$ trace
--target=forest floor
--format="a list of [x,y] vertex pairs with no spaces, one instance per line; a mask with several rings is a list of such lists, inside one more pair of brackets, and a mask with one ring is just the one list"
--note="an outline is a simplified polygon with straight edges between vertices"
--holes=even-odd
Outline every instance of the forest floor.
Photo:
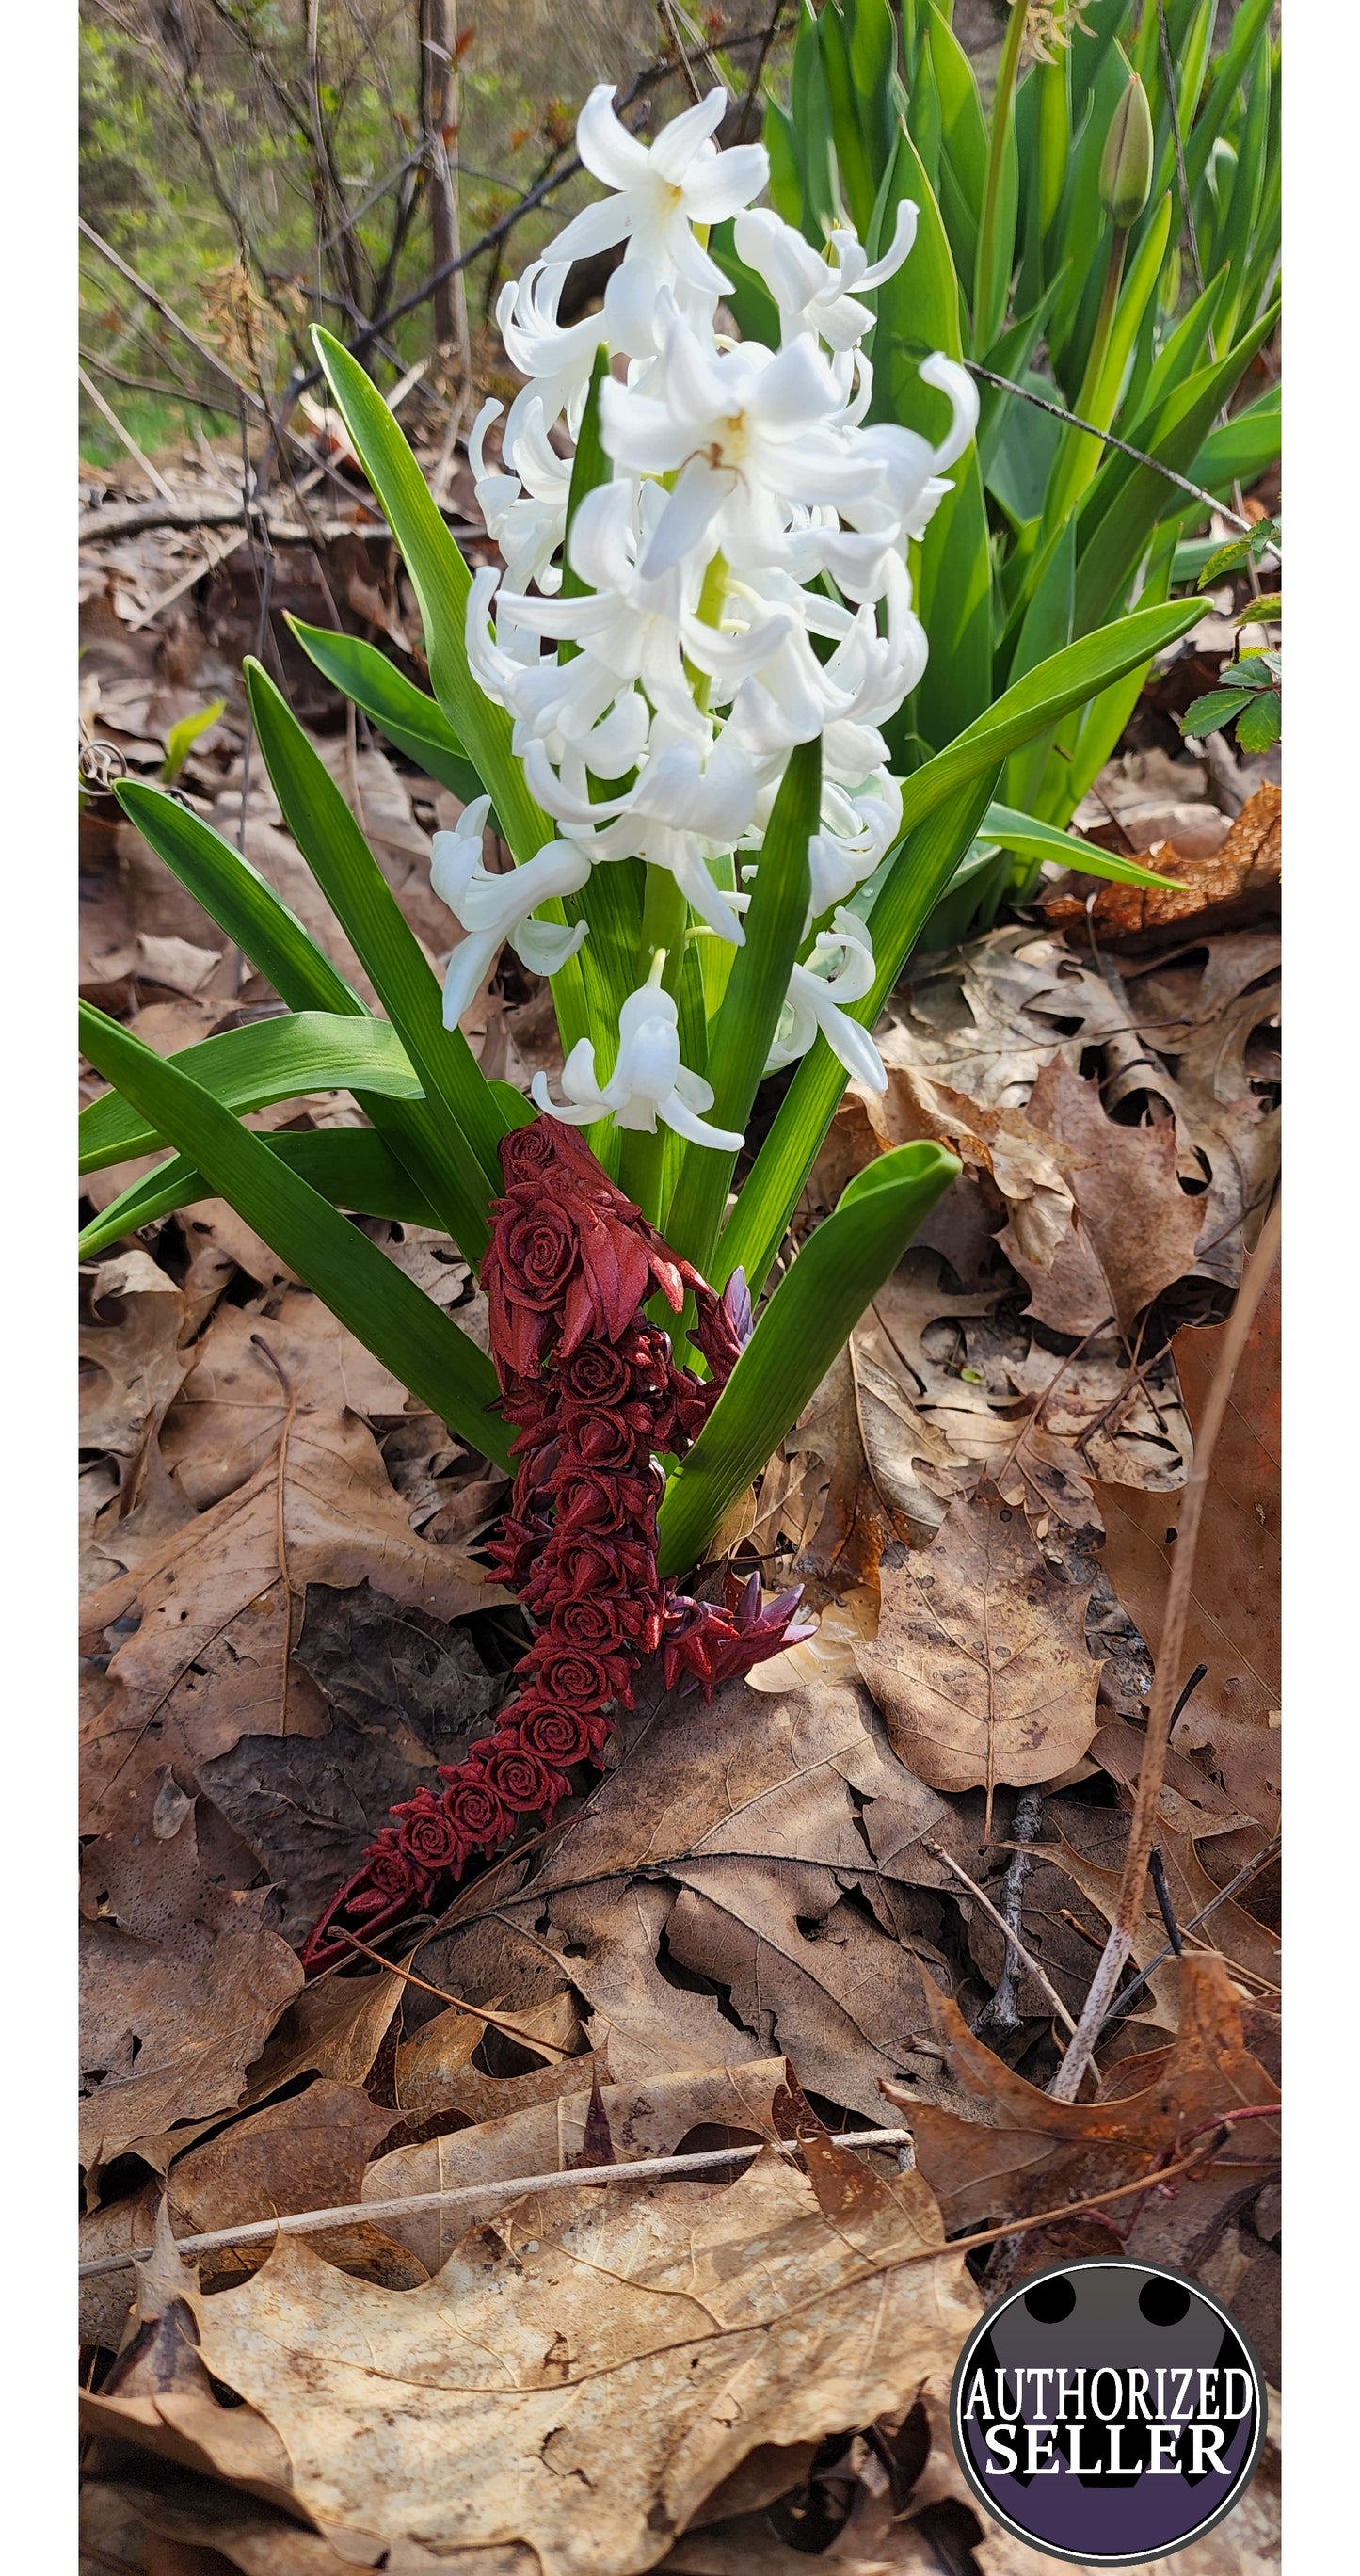
[[[1047,2094],[1113,1916],[1186,1483],[1245,1269],[1276,1192],[1280,1089],[1278,765],[1186,750],[1174,719],[1213,680],[1234,632],[1227,589],[1154,677],[1077,827],[1182,879],[1175,898],[1072,880],[956,951],[917,956],[881,1027],[887,1098],[850,1087],[810,1182],[797,1233],[886,1145],[941,1136],[965,1168],[722,1538],[736,1570],[806,1585],[818,1632],[712,1702],[639,1696],[604,1773],[451,1904],[305,1987],[296,1948],[383,1818],[493,1722],[526,1630],[482,1554],[506,1493],[498,1471],[425,1413],[223,1202],[200,1205],[109,1247],[82,1272],[83,1781],[82,2379],[88,2474],[83,2569],[302,2576],[476,2561],[476,2576],[660,2566],[678,2576],[775,2576],[822,2556],[844,2576],[1006,2576],[1048,2564],[979,2515],[955,2465],[944,2414],[954,2356],[984,2301],[1033,2270],[1103,2250],[1170,2263],[1224,2299],[1278,2382],[1279,2198],[1274,2120],[1279,2067],[1278,1278],[1264,1280],[1212,1458],[1178,1681],[1205,1667],[1176,1724],[1157,1821],[1165,1911],[1150,1877],[1123,1991],[1076,2104]],[[331,472],[308,541],[282,502],[267,534],[230,525],[231,459],[161,459],[172,497],[157,508],[135,470],[84,469],[81,991],[167,1054],[278,1003],[121,818],[111,780],[159,774],[173,727],[220,699],[178,778],[365,991],[251,754],[238,665],[261,648],[355,808],[418,940],[443,965],[450,917],[429,891],[428,837],[456,806],[350,717],[291,641],[284,611],[377,641],[414,677],[417,618],[385,531]],[[493,980],[465,1024],[486,1069],[520,1086],[560,1061],[547,989],[518,968]],[[1276,2563],[1274,2442],[1244,2504],[1178,2561],[1186,2576],[1244,2576]],[[366,1220],[388,1257],[484,1337],[480,1292],[444,1237]],[[611,2188],[544,2177],[747,2143],[758,2159]],[[1002,1704],[1043,1752],[1032,1789],[989,1784]],[[923,1584],[970,1666],[941,1716]],[[345,1096],[259,1112],[264,1128],[361,1122]],[[743,2359],[740,2439],[710,2402],[734,2334]],[[181,2259],[169,2241],[255,2224],[255,2237]],[[87,1181],[87,1217],[134,1177],[127,1165]],[[659,2286],[686,2302],[685,2337],[657,2322]],[[280,2214],[360,2213],[272,2239]],[[885,2127],[911,2136],[857,2151],[835,2141]]]

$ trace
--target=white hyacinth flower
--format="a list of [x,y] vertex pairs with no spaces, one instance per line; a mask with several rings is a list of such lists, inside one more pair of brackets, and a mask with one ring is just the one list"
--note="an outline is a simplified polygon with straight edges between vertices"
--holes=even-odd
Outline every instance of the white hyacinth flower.
[[712,139],[729,103],[721,88],[670,121],[650,148],[627,130],[612,112],[613,84],[599,84],[592,90],[577,120],[577,146],[585,166],[616,194],[574,217],[553,245],[554,259],[567,262],[594,255],[627,240],[631,254],[664,282],[672,277],[716,301],[729,283],[694,237],[692,226],[707,227],[731,217],[750,203],[768,182],[768,156],[763,145],[750,144],[721,152]]
[[580,1039],[568,1055],[561,1079],[567,1105],[557,1106],[549,1096],[547,1074],[536,1072],[530,1089],[537,1108],[565,1123],[583,1127],[611,1114],[619,1128],[655,1133],[658,1120],[691,1143],[733,1153],[743,1141],[741,1134],[710,1127],[699,1114],[713,1106],[712,1086],[681,1064],[676,1000],[661,986],[666,951],[657,950],[647,984],[630,993],[620,1011],[618,1053],[614,1073],[602,1089],[597,1082],[593,1042]]
[[905,262],[915,239],[918,209],[905,198],[898,205],[892,242],[883,258],[871,266],[854,232],[833,230],[829,248],[835,252],[834,265],[771,210],[760,208],[739,213],[734,228],[734,244],[738,257],[762,278],[779,309],[784,343],[804,333],[823,338],[836,353],[850,352],[873,326],[874,315],[857,297],[882,285]]
[[640,569],[654,579],[693,553],[703,562],[718,548],[735,567],[756,571],[792,559],[786,539],[794,504],[817,508],[873,499],[884,480],[884,464],[868,451],[857,451],[836,428],[845,400],[827,364],[810,338],[798,338],[777,355],[752,342],[721,350],[705,342],[678,311],[664,328],[659,384],[649,371],[646,393],[605,379],[600,388],[601,442],[616,464],[639,475],[677,474]]
[[534,922],[530,916],[541,902],[580,890],[590,875],[589,856],[564,839],[550,842],[529,861],[500,875],[486,871],[481,854],[482,837],[490,807],[490,797],[481,797],[465,808],[454,830],[434,834],[430,877],[434,893],[448,906],[468,934],[449,958],[443,993],[443,1025],[455,1028],[491,970],[503,945],[509,944],[532,973],[554,975],[583,944],[588,927]]
[[808,960],[792,970],[788,995],[765,1070],[772,1073],[804,1056],[819,1031],[849,1073],[880,1095],[887,1090],[887,1073],[867,1028],[849,1017],[843,1005],[863,998],[873,987],[876,969],[868,928],[857,916],[841,908],[834,914],[832,930],[819,934]]
[[[490,877],[476,845],[484,804],[437,846],[436,877],[469,934],[450,962],[446,1011],[456,1018],[508,939],[538,972],[555,972],[586,936],[529,917],[546,897],[581,888],[595,865],[635,860],[671,876],[683,904],[659,895],[680,935],[738,943],[771,816],[796,746],[820,742],[822,805],[809,845],[809,927],[833,918],[791,977],[770,1065],[789,1064],[822,1032],[848,1069],[879,1090],[886,1078],[868,1031],[848,1014],[874,984],[872,944],[845,901],[881,870],[901,834],[901,784],[892,776],[888,734],[927,666],[927,638],[913,607],[908,545],[923,534],[978,423],[977,390],[965,367],[937,352],[920,367],[921,383],[948,397],[950,425],[938,442],[898,423],[870,422],[874,374],[863,350],[876,294],[910,257],[917,209],[897,203],[890,242],[876,262],[844,224],[821,251],[756,199],[769,177],[762,147],[718,148],[722,93],[684,110],[648,144],[626,127],[600,84],[578,120],[580,159],[610,193],[575,216],[497,305],[508,356],[525,380],[505,420],[500,471],[486,462],[487,405],[470,441],[479,502],[503,562],[474,570],[464,617],[468,667],[488,698],[506,709],[527,785],[562,837],[509,877]],[[675,1006],[653,977],[624,1007],[616,1072],[601,1088],[588,1040],[571,1050],[558,1116],[654,1129],[659,1118],[693,1141],[734,1145],[704,1124],[710,1091],[680,1064]],[[731,217],[737,256],[766,285],[779,315],[779,348],[731,338],[718,306],[730,289],[708,231]],[[567,521],[576,441],[600,344],[611,364],[599,377],[599,436],[608,468]],[[559,321],[572,263],[622,245],[599,312]]]

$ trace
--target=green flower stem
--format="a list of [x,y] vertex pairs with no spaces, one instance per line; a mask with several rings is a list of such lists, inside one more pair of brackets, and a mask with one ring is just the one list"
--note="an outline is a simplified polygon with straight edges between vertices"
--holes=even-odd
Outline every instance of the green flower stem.
[[[1106,427],[1115,407],[1113,398],[1106,401],[1104,415],[1098,410],[1123,279],[1128,233],[1116,228],[1110,239],[1104,284],[1089,355],[1074,410],[1078,415]],[[1045,511],[1045,526],[1050,536],[1062,527],[1076,498],[1094,476],[1104,453],[1104,441],[1086,432],[1069,429],[1052,478]]]
[[991,347],[1004,321],[1008,274],[997,274],[1002,254],[997,232],[1002,177],[1027,14],[1026,0],[1013,0],[996,77],[982,213],[979,229],[974,292],[974,346],[979,357]]
[[[661,979],[662,988],[679,1001],[688,919],[688,903],[671,872],[659,866],[647,866],[637,984],[646,984],[658,952],[665,952]],[[619,1179],[621,1188],[634,1199],[650,1222],[659,1226],[663,1210],[668,1131],[658,1122],[655,1131],[622,1130]]]

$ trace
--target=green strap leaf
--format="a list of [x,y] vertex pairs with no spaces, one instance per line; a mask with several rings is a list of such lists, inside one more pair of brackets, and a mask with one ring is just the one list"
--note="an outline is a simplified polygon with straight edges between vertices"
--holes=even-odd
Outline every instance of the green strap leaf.
[[1024,857],[1040,861],[1052,859],[1081,872],[1124,884],[1161,889],[1171,888],[1175,881],[1032,816],[995,802],[989,806],[977,835],[978,842],[995,845]]
[[289,614],[284,620],[310,659],[331,683],[363,710],[397,748],[466,804],[484,793],[480,778],[436,700],[409,681],[374,645],[344,633],[316,628]]
[[[819,822],[821,792],[821,744],[820,737],[793,749],[767,829],[745,925],[746,941],[734,953],[724,996],[709,1035],[707,1075],[716,1096],[707,1122],[743,1134],[775,1034],[804,931],[810,896],[808,843]],[[704,1271],[726,1202],[736,1157],[711,1148],[689,1145],[666,1220],[668,1240]]]
[[100,1011],[81,1005],[82,1049],[103,1075],[119,1089],[154,1131],[169,1138],[196,1165],[212,1194],[224,1197],[356,1336],[450,1427],[502,1465],[509,1465],[509,1430],[490,1408],[498,1393],[493,1365],[470,1339],[351,1223],[204,1088]]
[[326,331],[315,327],[312,336],[317,355],[358,454],[391,527],[418,598],[436,699],[492,800],[516,860],[530,858],[552,835],[552,827],[527,789],[520,764],[511,750],[511,718],[483,695],[468,666],[464,619],[471,582],[467,564],[442,518],[417,461],[388,405],[358,362]]
[[[799,1067],[720,1239],[709,1275],[722,1286],[740,1264],[755,1295],[764,1284],[819,1148],[850,1077],[820,1034]],[[847,1007],[849,1015],[872,1027],[905,961],[975,836],[998,773],[995,768],[931,813],[900,850],[869,917],[878,969],[874,986],[863,1002]]]
[[[268,882],[217,832],[172,797],[144,784],[123,782],[117,790],[120,803],[150,845],[294,1012],[318,1011],[370,1019],[367,1006]],[[355,1095],[374,1125],[385,1134],[427,1199],[443,1211],[443,1221],[460,1241],[444,1176],[448,1160],[445,1127],[425,1098],[407,1101],[370,1091]],[[486,1238],[471,1200],[461,1210],[470,1233],[462,1248],[474,1259]]]
[[831,1217],[817,1228],[770,1299],[698,1439],[668,1482],[659,1517],[659,1567],[663,1575],[679,1574],[700,1561],[729,1506],[767,1461],[805,1406],[874,1295],[895,1268],[909,1240],[961,1167],[956,1158],[934,1143],[916,1143],[893,1149],[850,1182]]
[[905,781],[901,829],[905,835],[947,798],[1073,708],[1186,633],[1203,612],[1200,602],[1181,601],[1134,612],[1063,648],[1013,683],[987,712]]
[[[438,1229],[440,1218],[385,1140],[375,1130],[352,1128],[275,1134],[259,1141],[335,1206],[354,1212]],[[122,1192],[79,1236],[80,1259],[92,1259],[127,1235],[214,1194],[204,1176],[190,1158],[176,1153]]]
[[[420,1082],[394,1030],[383,1020],[309,1012],[293,1013],[231,1029],[178,1052],[168,1059],[238,1116],[285,1099],[336,1089],[377,1091],[393,1097],[420,1099]],[[151,1151],[161,1141],[115,1091],[93,1102],[80,1114],[80,1171],[93,1171]]]
[[140,782],[122,781],[114,789],[119,803],[154,851],[292,1009],[367,1016],[367,1007],[266,879],[212,827],[163,790]]
[[495,1101],[460,1030],[444,1030],[440,987],[340,790],[260,663],[246,659],[247,689],[264,759],[290,829],[370,976],[420,1078],[426,1102],[441,1133],[443,1182],[439,1195],[455,1238],[468,1259],[478,1261],[489,1239],[487,1201],[501,1186],[497,1148],[503,1125]]

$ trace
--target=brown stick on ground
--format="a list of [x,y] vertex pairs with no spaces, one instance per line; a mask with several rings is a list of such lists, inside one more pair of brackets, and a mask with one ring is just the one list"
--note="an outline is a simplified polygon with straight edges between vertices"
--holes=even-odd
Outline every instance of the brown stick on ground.
[[1262,1293],[1279,1253],[1281,1212],[1277,1200],[1245,1272],[1210,1390],[1179,1523],[1142,1761],[1114,1920],[1074,2037],[1048,2090],[1055,2100],[1074,2101],[1116,1989],[1141,1914],[1181,1662],[1202,1511],[1214,1453],[1232,1385]]

